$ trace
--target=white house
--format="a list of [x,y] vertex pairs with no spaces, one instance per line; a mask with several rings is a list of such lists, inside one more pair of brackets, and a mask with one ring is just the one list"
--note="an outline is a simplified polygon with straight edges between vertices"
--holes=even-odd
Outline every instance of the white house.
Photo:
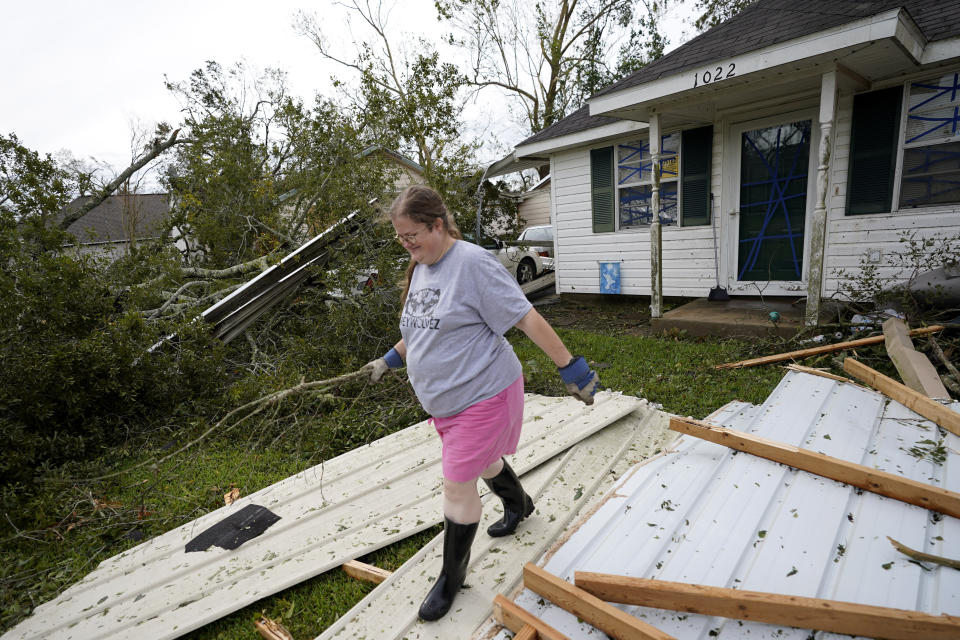
[[517,215],[524,227],[551,224],[552,220],[551,213],[551,193],[550,186],[551,180],[549,174],[532,186],[519,197]]
[[517,145],[502,171],[550,160],[552,218],[556,228],[558,292],[600,293],[600,264],[619,264],[620,293],[653,297],[655,316],[660,296],[704,296],[718,279],[731,294],[807,297],[807,323],[816,323],[822,298],[837,291],[839,269],[857,270],[862,256],[883,266],[887,255],[899,249],[898,233],[908,229],[924,235],[960,233],[960,2],[953,0],[760,0],[741,13],[592,96],[585,107]]

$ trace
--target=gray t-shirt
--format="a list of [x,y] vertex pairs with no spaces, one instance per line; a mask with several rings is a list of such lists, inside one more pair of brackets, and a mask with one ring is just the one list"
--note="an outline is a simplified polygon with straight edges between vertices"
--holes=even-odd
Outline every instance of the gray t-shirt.
[[407,349],[406,362],[408,376],[419,400],[426,411],[436,417],[446,417],[457,413],[478,402],[492,397],[510,385],[522,372],[520,362],[503,334],[523,318],[532,307],[509,272],[488,251],[472,243],[457,241],[440,260],[432,265],[418,264],[413,273],[410,288],[399,326]]

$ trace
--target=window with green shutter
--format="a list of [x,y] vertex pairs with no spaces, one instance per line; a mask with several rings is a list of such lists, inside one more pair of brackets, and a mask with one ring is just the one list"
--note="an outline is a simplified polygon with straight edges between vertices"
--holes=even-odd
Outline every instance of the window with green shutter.
[[591,166],[591,189],[593,233],[615,231],[615,193],[613,165],[614,157],[614,150],[611,146],[592,150],[590,154]]
[[854,215],[891,212],[901,114],[902,87],[898,87],[854,95],[847,197],[847,215]]
[[681,226],[710,225],[710,188],[713,130],[712,125],[699,128],[683,131],[681,143]]

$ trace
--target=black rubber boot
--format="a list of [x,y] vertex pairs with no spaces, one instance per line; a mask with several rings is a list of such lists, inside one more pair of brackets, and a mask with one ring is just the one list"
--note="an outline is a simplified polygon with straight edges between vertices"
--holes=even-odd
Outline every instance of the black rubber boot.
[[521,520],[532,513],[534,509],[534,502],[523,489],[519,479],[504,459],[502,471],[496,476],[483,481],[503,502],[504,515],[500,520],[488,527],[487,532],[492,537],[501,537],[509,535],[515,532]]
[[432,621],[442,618],[449,610],[458,591],[463,584],[468,568],[471,548],[479,523],[458,524],[445,517],[444,528],[443,563],[441,572],[419,609],[419,619],[426,621]]

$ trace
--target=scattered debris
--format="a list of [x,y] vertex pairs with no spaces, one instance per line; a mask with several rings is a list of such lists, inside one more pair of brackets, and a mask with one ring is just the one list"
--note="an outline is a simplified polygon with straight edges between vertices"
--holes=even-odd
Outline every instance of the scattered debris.
[[224,494],[224,499],[225,505],[228,505],[240,498],[240,489],[232,486],[231,490]]
[[615,638],[633,638],[655,640],[673,640],[674,637],[635,617],[531,563],[526,563],[523,573],[525,587],[549,600],[600,630]]
[[578,571],[575,575],[576,587],[605,601],[760,622],[770,624],[813,629],[857,636],[910,640],[917,638],[956,638],[960,631],[960,618],[934,615],[913,611],[815,598],[723,588],[710,586]]
[[362,580],[379,584],[391,576],[392,572],[355,560],[351,560],[342,565],[344,572],[356,579]]
[[941,404],[851,358],[846,358],[844,362],[844,370],[873,388],[956,435],[960,435],[960,414],[952,411]]
[[[883,335],[866,338],[783,353],[735,362],[716,365],[714,369],[729,369],[756,366],[828,353],[848,349],[877,344],[884,342]],[[910,335],[924,335],[944,330],[942,324],[911,330]]]
[[255,621],[254,625],[260,636],[266,640],[294,640],[292,634],[281,624],[264,616],[262,616],[259,620]]
[[731,430],[688,418],[671,417],[669,429],[696,437],[855,486],[862,489],[956,517],[960,517],[960,494],[893,474],[763,438],[747,433]]
[[955,395],[960,396],[960,373],[943,351],[935,337],[932,334],[928,336],[928,343],[933,353],[945,366],[949,373],[940,377],[944,385],[950,389]]
[[788,370],[802,372],[827,378],[840,382],[855,384],[857,384],[847,378],[833,374],[823,370],[795,364],[791,364],[784,367]]
[[[527,633],[527,638],[534,637],[544,640],[569,640],[569,638],[502,595],[498,594],[493,601],[493,617],[501,624],[515,633],[514,640],[521,638],[521,633]],[[531,628],[535,636],[530,635]]]
[[899,318],[890,318],[883,323],[883,330],[887,354],[899,373],[901,378],[906,386],[931,398],[948,398],[949,395],[934,367],[923,353],[916,351],[908,333],[907,325]]

